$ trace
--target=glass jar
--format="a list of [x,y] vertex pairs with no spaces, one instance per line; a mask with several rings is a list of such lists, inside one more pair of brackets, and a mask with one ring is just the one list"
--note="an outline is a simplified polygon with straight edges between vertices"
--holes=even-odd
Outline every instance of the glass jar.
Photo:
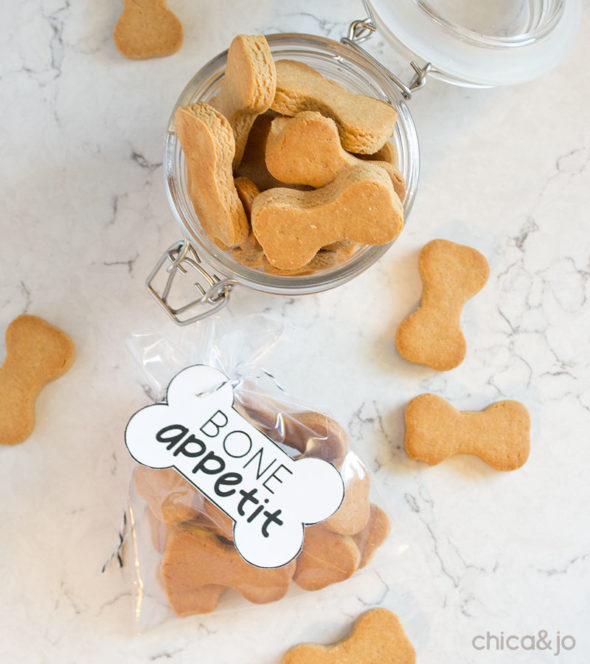
[[[392,104],[399,113],[392,141],[398,156],[398,166],[406,183],[407,192],[403,202],[406,224],[417,192],[420,159],[415,126],[406,101],[411,98],[413,90],[422,86],[428,74],[459,85],[486,86],[515,81],[540,73],[539,63],[531,70],[530,61],[544,51],[543,66],[560,58],[573,39],[579,0],[501,0],[479,3],[480,11],[473,10],[473,3],[456,0],[365,0],[369,18],[352,22],[348,35],[339,42],[323,37],[304,34],[268,34],[267,39],[274,58],[298,60],[313,67],[326,77],[342,84],[353,93],[364,94]],[[226,50],[205,65],[188,83],[174,106],[165,140],[164,171],[167,193],[171,207],[185,238],[169,248],[147,279],[147,288],[177,324],[187,325],[213,313],[226,304],[231,290],[237,285],[273,294],[294,296],[324,291],[346,283],[369,267],[387,251],[392,243],[379,246],[362,246],[350,257],[338,265],[307,275],[278,275],[247,267],[234,260],[231,253],[220,249],[205,232],[194,210],[188,191],[184,155],[176,136],[173,118],[178,107],[199,101],[208,101],[218,93],[223,79],[227,57]],[[381,31],[391,46],[402,44],[405,52],[424,60],[424,64],[411,63],[416,75],[407,86],[359,45],[377,30]],[[186,272],[188,267],[198,272],[199,297],[179,307],[172,306],[170,296],[177,272]],[[480,6],[507,5],[525,5],[531,12],[529,19],[519,18],[520,39],[500,25],[501,12],[482,13]],[[167,277],[162,289],[156,286],[157,277],[165,266]],[[481,30],[486,20],[490,27],[488,35]],[[511,64],[505,72],[505,56]],[[513,64],[523,57],[520,67]],[[527,53],[514,59],[515,53]]]

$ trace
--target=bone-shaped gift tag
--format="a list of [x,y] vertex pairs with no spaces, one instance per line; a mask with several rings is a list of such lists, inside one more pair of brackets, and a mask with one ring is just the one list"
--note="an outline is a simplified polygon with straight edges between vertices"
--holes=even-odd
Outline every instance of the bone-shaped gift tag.
[[234,541],[236,548],[245,560],[256,566],[268,568],[285,565],[299,553],[303,542],[304,526],[320,522],[328,518],[339,508],[344,496],[344,484],[339,472],[329,462],[315,458],[293,459],[277,445],[240,415],[233,407],[233,388],[229,379],[221,372],[209,366],[197,365],[185,369],[174,378],[168,387],[167,402],[148,406],[137,412],[129,421],[125,435],[126,444],[135,461],[153,468],[174,468],[234,521]]
[[530,418],[527,409],[519,402],[510,400],[500,401],[492,404],[482,411],[459,411],[441,397],[429,393],[419,395],[409,402],[405,411],[406,432],[405,437],[405,448],[410,457],[434,465],[455,454],[474,454],[496,469],[507,471],[517,469],[525,463],[529,455],[530,443]]

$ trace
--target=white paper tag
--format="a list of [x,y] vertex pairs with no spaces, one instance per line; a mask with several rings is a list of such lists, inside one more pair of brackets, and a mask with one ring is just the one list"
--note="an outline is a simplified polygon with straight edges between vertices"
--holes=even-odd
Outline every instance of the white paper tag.
[[132,416],[126,428],[125,441],[130,454],[138,463],[154,468],[174,468],[234,521],[234,542],[237,550],[246,561],[259,567],[272,568],[284,565],[297,556],[302,546],[305,525],[315,524],[328,518],[339,508],[344,496],[344,484],[339,472],[329,462],[315,458],[293,459],[269,438],[244,419],[233,407],[233,388],[228,378],[218,370],[202,364],[183,369],[168,385],[167,402],[145,407]]

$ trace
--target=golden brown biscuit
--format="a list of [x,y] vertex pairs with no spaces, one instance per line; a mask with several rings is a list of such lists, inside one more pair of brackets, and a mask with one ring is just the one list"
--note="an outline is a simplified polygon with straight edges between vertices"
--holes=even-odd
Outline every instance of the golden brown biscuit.
[[339,535],[325,528],[323,524],[306,527],[303,546],[302,550],[297,559],[297,566],[293,579],[298,586],[305,590],[311,591],[321,589],[329,585],[346,580],[357,570],[360,559],[360,552],[352,538]]
[[375,153],[370,155],[366,155],[358,154],[354,156],[366,160],[381,161],[385,161],[397,167],[398,165],[398,158],[397,151],[394,144],[390,141],[389,141],[384,144],[382,148]]
[[289,413],[287,407],[275,400],[255,392],[244,391],[237,406],[238,411],[242,413],[258,428],[274,441],[291,447],[301,454],[331,461],[341,459],[345,456],[348,450],[348,436],[342,426],[333,419],[321,413],[313,411],[304,411]]
[[305,266],[323,246],[344,239],[363,244],[385,244],[396,238],[403,226],[403,208],[387,173],[380,167],[367,162],[341,171],[334,181],[321,189],[305,192],[281,188],[264,191],[254,201],[252,212],[252,228],[270,263],[280,269],[295,269]]
[[393,132],[397,117],[397,111],[387,103],[362,95],[352,94],[341,85],[324,77],[310,66],[302,63],[289,60],[281,60],[276,63],[277,80],[276,95],[271,108],[282,115],[293,116],[303,111],[317,111],[334,120],[338,126],[342,146],[351,153],[372,154],[381,149]]
[[375,504],[371,504],[369,521],[363,530],[353,536],[353,538],[361,553],[361,558],[359,564],[359,569],[364,567],[369,563],[376,551],[383,543],[389,534],[390,530],[390,525],[388,517],[382,509]]
[[[168,598],[172,607],[178,615],[187,615],[191,613],[201,613],[213,610],[224,587],[232,587],[249,601],[255,603],[263,603],[275,601],[283,597],[287,591],[296,566],[295,560],[282,567],[271,569],[262,569],[249,564],[241,557],[232,544],[221,541],[212,531],[190,524],[183,524],[170,532],[167,539],[166,549],[162,562],[162,576]],[[208,586],[208,593],[202,590]]]
[[[205,614],[214,611],[222,595],[227,589],[224,585],[207,584],[193,588],[186,588],[174,595],[175,603],[171,605],[176,614],[180,617],[184,617],[195,614]],[[163,566],[161,562],[157,567],[156,572],[156,579],[158,584],[167,595],[171,599],[167,589],[167,582],[164,577]]]
[[285,420],[284,431],[284,444],[293,447],[306,456],[334,460],[343,458],[348,453],[348,436],[345,430],[336,420],[316,411],[303,411],[294,413],[290,418]]
[[396,615],[382,607],[365,612],[357,620],[350,635],[338,643],[328,646],[313,644],[304,644],[296,646],[288,651],[281,660],[281,664],[415,664],[416,659],[414,649],[404,632],[402,625]]
[[150,510],[157,519],[171,525],[177,524],[187,521],[198,519],[203,514],[203,497],[192,484],[172,468],[164,469],[155,469],[139,465],[134,470],[134,484],[137,492],[147,504]]
[[237,193],[244,208],[248,221],[250,221],[253,202],[256,196],[261,192],[253,181],[246,177],[237,177],[234,181]]
[[[332,182],[339,172],[346,168],[364,162],[342,149],[336,123],[332,119],[314,111],[299,112],[294,118],[278,117],[273,120],[266,144],[266,164],[269,171],[274,177],[285,183],[309,185],[316,188],[324,186]],[[402,202],[405,196],[405,183],[399,170],[387,161],[375,161],[371,162],[384,168],[391,178],[394,189]]]
[[405,410],[405,448],[410,457],[434,465],[455,454],[474,454],[496,469],[505,471],[517,469],[525,463],[529,455],[530,447],[530,419],[528,411],[521,403],[514,401],[500,401],[492,404],[482,411],[459,411],[442,398],[432,394],[422,394],[410,401]]
[[[256,239],[251,229],[247,238],[239,247],[232,249],[232,258],[241,264],[254,269],[263,267],[263,253],[262,248]],[[244,208],[248,222],[250,222],[252,206],[254,200],[260,191],[254,182],[246,177],[241,176],[235,179],[235,184],[236,190]]]
[[135,59],[143,59],[167,56],[177,52],[183,41],[183,29],[180,20],[166,6],[166,0],[124,0],[124,9],[115,26],[113,36],[115,45],[121,54],[128,58]]
[[271,113],[265,113],[257,117],[250,131],[241,162],[236,170],[236,175],[240,177],[245,177],[253,181],[261,192],[272,187],[283,186],[268,171],[265,161],[265,154],[266,144],[272,120],[275,114]]
[[244,243],[232,250],[232,258],[238,263],[252,269],[261,269],[265,266],[264,255],[260,246],[252,232],[250,234]]
[[369,500],[370,486],[370,479],[366,469],[355,454],[349,454],[342,461],[335,464],[344,480],[345,488],[345,495],[341,505],[334,515],[324,522],[326,528],[341,535],[355,535],[366,527],[370,517],[371,504]]
[[287,276],[307,275],[337,266],[351,257],[358,248],[357,244],[346,241],[334,243],[335,249],[320,249],[310,262],[303,266],[292,270],[284,270],[274,267],[265,256],[258,242],[252,234],[245,243],[233,251],[232,256],[237,262],[252,268],[262,268],[265,273]]
[[[214,240],[215,244],[224,251],[232,251],[232,258],[241,264],[254,269],[262,269],[266,272],[272,274],[283,274],[288,276],[308,274],[337,265],[351,257],[359,246],[346,240],[333,243],[322,248],[307,265],[295,270],[280,270],[271,265],[265,257],[261,246],[251,230],[246,240],[240,245],[232,249],[218,240]],[[243,205],[248,220],[250,223],[253,200],[260,192],[257,186],[247,177],[239,176],[234,181],[237,193]],[[277,186],[285,186],[278,182]]]
[[241,161],[251,128],[258,115],[268,110],[274,98],[276,89],[276,74],[274,61],[265,36],[238,35],[232,42],[228,52],[226,69],[219,95],[211,100],[211,105],[223,114],[229,121],[233,129],[235,140],[235,154],[233,162],[234,169]]
[[460,326],[462,310],[466,302],[483,288],[489,276],[489,268],[485,257],[473,248],[437,238],[430,242],[421,250],[419,261],[419,270],[423,285],[422,299],[419,308],[403,320],[397,331],[395,342],[400,355],[411,362],[428,366],[440,371],[450,370],[462,363],[466,352],[466,342]]
[[314,274],[319,271],[329,269],[337,266],[351,257],[358,247],[356,243],[347,242],[347,246],[332,250],[320,249],[310,262],[302,267],[291,270],[280,269],[275,267],[264,257],[263,264],[265,272],[272,274],[279,274],[288,276]]
[[232,162],[235,146],[232,129],[225,117],[206,103],[199,102],[178,109],[174,117],[175,129],[186,158],[189,194],[196,212],[205,230],[213,239],[221,241],[227,247],[240,244],[246,240],[249,232],[249,223],[235,188],[232,170]]
[[268,112],[257,117],[250,131],[242,160],[235,172],[238,177],[245,177],[253,181],[261,192],[274,187],[285,187],[303,190],[310,190],[308,186],[288,185],[277,180],[270,174],[266,166],[265,157],[266,144],[272,120],[277,116],[274,112]]
[[233,541],[233,537],[234,521],[224,512],[209,500],[203,496],[203,507],[204,515],[206,518],[206,526],[211,528],[216,532],[218,536],[222,537],[226,540]]
[[35,402],[41,390],[46,384],[67,372],[74,362],[75,348],[72,340],[67,334],[38,317],[24,314],[14,319],[7,328],[5,337],[6,357],[0,369],[0,444],[14,445],[25,441],[33,430],[35,422]]

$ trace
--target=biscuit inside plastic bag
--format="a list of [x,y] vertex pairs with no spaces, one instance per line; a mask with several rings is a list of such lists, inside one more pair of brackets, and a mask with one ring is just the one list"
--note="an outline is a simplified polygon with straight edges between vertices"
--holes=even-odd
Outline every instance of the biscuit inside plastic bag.
[[234,386],[234,409],[294,459],[307,457],[320,458],[332,464],[340,472],[345,488],[344,499],[336,512],[323,522],[305,527],[303,545],[295,559],[279,568],[257,568],[242,558],[233,543],[234,521],[173,468],[157,469],[136,465],[131,482],[129,512],[137,594],[136,616],[138,632],[175,615],[180,617],[279,601],[288,596],[318,591],[346,581],[369,563],[390,532],[389,519],[376,495],[366,466],[352,449],[347,432],[339,423],[323,412],[289,397],[262,364],[263,357],[281,335],[283,325],[266,316],[251,316],[242,320],[239,330],[225,327],[218,318],[184,331],[174,330],[174,334],[136,334],[129,342],[131,351],[141,365],[155,402],[163,399],[168,382],[183,368],[192,364],[207,364],[224,371]]

